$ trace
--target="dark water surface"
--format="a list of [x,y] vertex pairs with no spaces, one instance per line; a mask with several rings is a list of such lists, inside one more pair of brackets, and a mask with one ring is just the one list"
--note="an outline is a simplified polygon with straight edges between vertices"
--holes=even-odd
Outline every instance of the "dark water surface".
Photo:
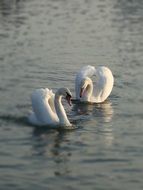
[[[129,190],[143,190],[143,184],[143,77],[143,0],[137,0],[40,0],[1,0],[0,3],[0,189],[5,190],[24,190],[28,189],[41,190],[67,190],[85,190],[89,189],[98,190],[120,190],[124,189]],[[31,108],[30,95],[35,88],[44,87],[52,88],[55,90],[63,86],[69,87],[74,95],[74,80],[76,72],[83,66],[89,64],[96,66],[105,65],[112,69],[115,79],[115,84],[111,95],[106,103],[99,105],[73,105],[71,108],[64,104],[70,120],[75,123],[78,129],[71,131],[60,131],[34,128],[27,123],[26,116]]]

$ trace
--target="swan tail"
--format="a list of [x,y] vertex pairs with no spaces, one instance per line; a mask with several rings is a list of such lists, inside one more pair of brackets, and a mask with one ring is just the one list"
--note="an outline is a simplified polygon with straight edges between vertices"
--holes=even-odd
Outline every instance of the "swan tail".
[[28,121],[33,125],[40,126],[41,124],[38,120],[34,112],[31,112],[28,117]]

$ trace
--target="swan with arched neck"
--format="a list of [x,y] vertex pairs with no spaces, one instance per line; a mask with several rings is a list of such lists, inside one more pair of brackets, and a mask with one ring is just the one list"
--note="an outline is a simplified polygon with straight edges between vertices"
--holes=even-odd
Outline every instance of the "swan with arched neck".
[[33,92],[31,97],[32,107],[32,111],[29,116],[28,118],[30,123],[37,126],[48,126],[46,125],[54,126],[72,126],[72,125],[68,119],[64,108],[61,101],[63,96],[66,99],[70,106],[71,104],[71,99],[72,95],[69,89],[67,88],[59,88],[55,94],[50,90],[47,88],[44,89],[38,89]]
[[[82,102],[99,103],[103,102],[107,99],[111,92],[113,87],[114,82],[114,78],[112,73],[110,69],[104,66],[101,66],[96,68],[93,66],[87,65],[89,66],[85,66],[77,73],[75,81],[75,85],[76,99]],[[95,80],[93,84],[92,77],[95,76]]]

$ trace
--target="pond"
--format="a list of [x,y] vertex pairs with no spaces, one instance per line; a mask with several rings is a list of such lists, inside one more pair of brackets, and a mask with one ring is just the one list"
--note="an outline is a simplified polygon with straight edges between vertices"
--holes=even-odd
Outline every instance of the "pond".
[[[0,3],[0,144],[0,189],[6,190],[10,189],[19,190],[30,189],[39,190],[64,190],[89,189],[98,190],[102,189],[119,190],[124,189],[129,190],[139,190],[143,189],[143,114],[142,106],[143,102],[143,71],[142,67],[143,57],[143,0],[74,0],[1,0]],[[69,120],[76,124],[76,129],[69,131],[62,131],[45,128],[38,128],[30,125],[27,121],[27,116],[31,107],[30,95],[36,88],[46,88],[53,89],[54,93],[60,87],[68,87],[75,98],[74,84],[76,73],[85,65],[92,65],[96,67],[103,65],[108,67],[112,70],[115,81],[113,89],[108,99],[104,103],[95,105],[74,104],[70,107],[64,102],[65,107]]]

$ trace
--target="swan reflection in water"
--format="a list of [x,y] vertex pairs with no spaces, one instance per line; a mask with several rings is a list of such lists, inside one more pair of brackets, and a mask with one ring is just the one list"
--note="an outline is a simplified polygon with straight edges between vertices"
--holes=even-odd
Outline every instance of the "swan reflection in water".
[[[73,111],[75,115],[76,120],[79,120],[79,124],[80,122],[83,124],[81,125],[86,125],[86,127],[83,127],[90,131],[92,131],[92,135],[90,134],[89,140],[91,140],[92,137],[91,136],[93,136],[93,142],[95,139],[95,134],[100,134],[100,138],[103,138],[102,142],[104,142],[105,146],[111,146],[113,142],[114,138],[113,132],[112,129],[112,124],[111,124],[114,112],[112,105],[112,103],[108,100],[107,100],[102,103],[98,104],[86,103],[81,103],[76,101],[76,104],[74,104],[73,109]],[[81,121],[82,119],[84,121]],[[90,130],[89,128],[90,125]],[[75,102],[74,100],[73,102]]]
[[[42,127],[35,127],[33,133],[33,137],[34,143],[32,147],[32,154],[35,156],[45,157],[47,161],[48,165],[48,171],[45,165],[45,172],[47,172],[47,176],[50,175],[53,175],[53,171],[54,169],[54,174],[59,176],[62,175],[66,175],[71,172],[70,163],[70,158],[72,155],[70,148],[70,141],[68,138],[70,133],[69,131],[67,132],[63,130],[50,129],[45,127],[41,128]],[[51,169],[49,167],[49,162],[53,165]],[[51,170],[51,174],[50,173]]]
[[114,111],[113,110],[112,103],[108,100],[107,100],[102,103],[85,103],[74,100],[72,100],[72,101],[74,105],[73,104],[73,109],[72,109],[75,114],[75,116],[78,115],[76,116],[87,115],[91,115],[98,119],[102,119],[102,121],[106,122],[110,122],[112,119]]
[[[43,158],[41,159],[45,158],[47,165],[44,166],[45,168],[44,172],[47,172],[46,176],[53,175],[53,171],[54,171],[54,175],[59,176],[64,176],[69,174],[73,172],[72,163],[71,165],[72,156],[73,156],[72,152],[77,149],[77,140],[76,138],[76,143],[73,143],[73,134],[75,130],[69,131],[68,129],[67,131],[55,129],[51,129],[44,127],[35,127],[33,133],[32,139],[33,143],[32,150],[32,155],[35,157],[39,156]],[[110,101],[107,101],[101,104],[87,104],[79,103],[73,104],[72,115],[69,115],[73,118],[75,117],[77,125],[81,125],[77,118],[79,117],[80,118],[85,117],[89,115],[90,118],[94,116],[94,119],[89,121],[91,126],[89,132],[87,133],[82,133],[81,129],[79,133],[80,134],[78,140],[79,144],[83,144],[83,139],[85,140],[84,142],[92,152],[94,151],[92,146],[92,148],[89,146],[91,141],[95,142],[96,134],[101,136],[99,137],[102,138],[102,142],[104,142],[105,146],[111,146],[113,142],[114,138],[112,132],[112,128],[110,128],[107,124],[105,128],[105,125],[94,128],[94,124],[99,120],[104,120],[104,122],[108,122],[112,120],[113,110],[112,105]],[[41,161],[39,167],[43,166],[43,162],[42,164]],[[83,126],[85,124],[86,126],[86,122],[82,122]],[[99,121],[100,125],[101,124],[103,123]],[[52,167],[49,166],[52,165]],[[92,130],[92,135],[91,133]]]

